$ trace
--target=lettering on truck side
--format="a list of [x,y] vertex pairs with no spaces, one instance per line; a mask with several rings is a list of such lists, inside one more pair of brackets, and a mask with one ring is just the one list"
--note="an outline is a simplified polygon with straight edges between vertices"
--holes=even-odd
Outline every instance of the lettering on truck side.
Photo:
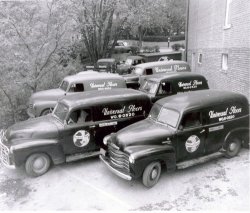
[[228,107],[224,110],[226,111],[216,112],[213,110],[209,111],[209,117],[210,119],[214,118],[218,118],[218,121],[222,121],[229,120],[235,118],[235,114],[241,113],[242,112],[242,108],[238,108],[235,106],[231,106],[230,108]]
[[197,87],[202,85],[202,81],[196,80],[192,80],[194,81],[186,82],[178,82],[178,86],[181,88],[186,89],[198,88]]
[[138,112],[143,110],[142,106],[128,105],[130,106],[123,106],[122,108],[118,109],[111,109],[107,107],[105,108],[103,108],[102,112],[104,116],[106,116],[110,115],[110,118],[113,119],[129,117],[133,117],[137,114],[134,112]]
[[111,81],[107,82],[101,83],[100,84],[94,83],[95,82],[90,83],[90,87],[93,88],[98,88],[98,90],[106,89],[110,89],[112,87],[118,87],[118,85],[115,81],[115,83]]

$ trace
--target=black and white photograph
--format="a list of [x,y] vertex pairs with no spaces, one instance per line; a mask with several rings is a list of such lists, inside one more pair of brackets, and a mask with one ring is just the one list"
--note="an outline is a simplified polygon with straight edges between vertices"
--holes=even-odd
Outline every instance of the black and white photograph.
[[198,211],[250,211],[250,154],[249,150],[250,120],[250,0],[245,0],[0,0],[0,211],[69,211],[93,212]]

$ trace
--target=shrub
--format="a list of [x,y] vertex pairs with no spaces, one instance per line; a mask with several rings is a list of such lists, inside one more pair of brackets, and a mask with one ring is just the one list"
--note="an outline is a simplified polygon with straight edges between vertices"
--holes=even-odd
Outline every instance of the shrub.
[[171,48],[176,51],[180,50],[181,48],[185,49],[185,45],[184,44],[176,43],[172,45],[171,44]]
[[[143,41],[154,42],[168,42],[168,38],[169,38],[168,36],[145,36],[143,39]],[[185,35],[178,35],[174,36],[170,36],[170,39],[171,43],[173,41],[175,41],[185,40]]]

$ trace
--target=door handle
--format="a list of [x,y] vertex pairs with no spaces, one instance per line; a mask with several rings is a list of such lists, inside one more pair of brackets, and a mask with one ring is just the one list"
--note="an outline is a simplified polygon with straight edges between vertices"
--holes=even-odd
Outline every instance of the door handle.
[[201,133],[205,132],[205,129],[201,130],[200,134]]

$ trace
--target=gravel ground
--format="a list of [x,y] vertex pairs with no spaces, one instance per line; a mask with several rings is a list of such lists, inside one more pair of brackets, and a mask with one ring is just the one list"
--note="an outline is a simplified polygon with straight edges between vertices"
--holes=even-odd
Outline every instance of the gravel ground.
[[23,169],[9,170],[0,166],[0,210],[82,210],[86,211],[93,210],[103,210],[107,211],[114,210],[203,210],[250,210],[250,170],[249,149],[242,149],[239,155],[231,159],[221,158],[196,166],[192,167],[169,174],[163,172],[158,184],[150,189],[145,188],[139,180],[129,182],[119,178],[113,174],[96,158],[76,162],[53,167],[46,175],[36,178],[27,177]]

